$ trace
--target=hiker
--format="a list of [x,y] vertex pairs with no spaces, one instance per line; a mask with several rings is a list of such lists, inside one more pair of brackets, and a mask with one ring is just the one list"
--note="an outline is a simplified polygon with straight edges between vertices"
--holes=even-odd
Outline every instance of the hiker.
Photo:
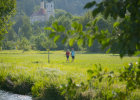
[[75,52],[73,47],[71,52],[72,62],[74,62],[75,56]]
[[67,58],[66,62],[69,62],[69,57],[70,53],[69,49],[67,49],[66,54],[66,58]]

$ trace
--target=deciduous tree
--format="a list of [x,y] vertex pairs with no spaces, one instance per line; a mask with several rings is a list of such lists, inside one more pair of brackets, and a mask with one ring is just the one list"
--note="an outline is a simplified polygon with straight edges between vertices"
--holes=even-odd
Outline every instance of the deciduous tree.
[[102,46],[107,47],[109,46],[112,51],[117,52],[119,51],[121,57],[122,57],[126,54],[130,55],[130,56],[134,54],[136,52],[140,50],[140,27],[139,29],[140,23],[140,0],[103,0],[103,1],[96,3],[98,2],[94,1],[90,2],[85,5],[85,8],[90,8],[94,7],[96,9],[93,9],[92,13],[94,17],[98,15],[99,13],[103,14],[105,18],[108,18],[110,16],[114,18],[117,22],[118,17],[120,20],[121,21],[114,23],[114,36],[109,37],[107,30],[105,33],[105,31],[100,34],[97,34],[95,38],[99,40],[102,45]]
[[11,17],[11,16],[15,14],[16,0],[0,0],[0,40],[2,40],[4,34],[7,33],[7,28],[11,25],[9,20]]

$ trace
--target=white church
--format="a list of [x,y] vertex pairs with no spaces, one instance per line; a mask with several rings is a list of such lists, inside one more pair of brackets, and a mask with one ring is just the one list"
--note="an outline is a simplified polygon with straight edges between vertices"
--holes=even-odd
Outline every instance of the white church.
[[33,23],[39,21],[37,22],[41,22],[49,20],[49,19],[51,16],[55,17],[54,6],[54,1],[52,0],[46,0],[48,1],[41,0],[40,5],[40,10],[37,12],[33,13],[30,17],[30,22]]

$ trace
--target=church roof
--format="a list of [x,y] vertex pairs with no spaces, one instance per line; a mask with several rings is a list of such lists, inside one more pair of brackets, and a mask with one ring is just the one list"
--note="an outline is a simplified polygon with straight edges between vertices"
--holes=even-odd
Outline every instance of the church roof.
[[41,8],[38,12],[33,13],[31,16],[42,16],[46,15],[46,13],[45,9]]

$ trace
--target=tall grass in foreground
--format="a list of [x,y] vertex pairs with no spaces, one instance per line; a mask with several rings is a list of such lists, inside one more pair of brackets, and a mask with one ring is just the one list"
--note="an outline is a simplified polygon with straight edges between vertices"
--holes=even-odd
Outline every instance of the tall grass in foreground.
[[[132,61],[134,66],[136,66],[134,63],[138,61],[137,57],[130,58],[126,56],[124,59],[120,59],[118,55],[96,54],[77,54],[76,59],[74,63],[65,63],[65,53],[61,51],[53,51],[51,55],[51,62],[49,65],[47,62],[47,56],[46,52],[33,51],[22,53],[19,51],[3,51],[0,55],[0,88],[6,90],[21,94],[31,94],[35,97],[40,97],[37,99],[43,99],[48,98],[48,100],[62,100],[64,99],[69,100],[87,100],[98,99],[102,100],[112,98],[112,99],[118,96],[118,95],[122,98],[128,99],[131,98],[135,99],[139,99],[139,88],[137,84],[133,91],[129,90],[127,94],[126,92],[127,84],[131,88],[133,85],[133,83],[129,83],[129,78],[137,79],[136,78],[136,72],[133,76],[133,69],[132,72],[126,69],[121,72],[118,71],[125,66],[131,67],[127,64]],[[123,82],[119,81],[119,78],[122,78]],[[130,92],[131,96],[127,96]],[[127,76],[131,76],[132,73],[132,77],[125,77]],[[121,98],[115,98],[119,100]],[[101,65],[98,67],[99,63]],[[128,78],[126,81],[125,78]],[[87,72],[88,69],[88,74]]]

